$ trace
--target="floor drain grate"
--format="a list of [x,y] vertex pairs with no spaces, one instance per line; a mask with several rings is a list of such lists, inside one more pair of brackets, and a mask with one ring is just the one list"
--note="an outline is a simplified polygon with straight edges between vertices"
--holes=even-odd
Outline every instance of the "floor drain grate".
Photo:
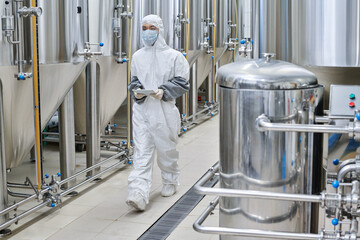
[[[193,187],[192,187],[166,212],[147,230],[137,239],[140,240],[162,240],[167,238],[172,232],[182,221],[195,207],[204,197],[205,195],[198,194]],[[212,187],[216,184],[218,180],[218,175],[211,180],[204,186]]]

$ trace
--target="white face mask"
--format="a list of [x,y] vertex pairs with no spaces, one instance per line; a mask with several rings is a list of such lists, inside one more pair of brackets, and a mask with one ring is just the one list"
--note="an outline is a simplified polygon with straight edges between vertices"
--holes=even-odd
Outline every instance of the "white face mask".
[[156,41],[158,37],[158,31],[154,30],[146,30],[142,32],[142,38],[145,44],[145,45],[149,46],[153,46]]

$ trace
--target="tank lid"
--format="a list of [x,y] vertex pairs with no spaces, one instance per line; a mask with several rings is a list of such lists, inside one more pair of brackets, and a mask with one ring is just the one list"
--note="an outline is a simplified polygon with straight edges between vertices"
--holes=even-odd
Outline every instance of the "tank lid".
[[265,58],[231,63],[223,66],[218,70],[216,80],[217,84],[224,87],[240,89],[267,89],[271,90],[282,89],[301,89],[317,86],[317,78],[313,73],[305,69],[294,64],[278,60],[271,60],[269,56]]

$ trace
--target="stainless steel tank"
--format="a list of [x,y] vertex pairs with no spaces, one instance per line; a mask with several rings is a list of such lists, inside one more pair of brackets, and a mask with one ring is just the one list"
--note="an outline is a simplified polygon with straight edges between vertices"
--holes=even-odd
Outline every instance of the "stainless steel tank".
[[330,84],[343,84],[347,82],[353,83],[358,81],[360,74],[359,68],[360,64],[360,2],[356,0],[337,1],[335,0],[320,0],[318,1],[306,0],[282,1],[280,0],[259,0],[259,12],[254,12],[260,23],[256,27],[259,33],[259,41],[254,42],[255,45],[259,45],[259,53],[269,52],[273,52],[277,54],[277,58],[283,60],[304,66],[309,70],[315,73],[318,77],[319,82],[325,86],[325,103],[327,106],[329,87]]
[[[83,46],[85,26],[86,22],[84,11],[78,11],[87,7],[85,0],[74,1],[70,0],[57,0],[53,1],[39,0],[37,5],[43,9],[43,13],[38,19],[38,30],[40,90],[41,108],[41,127],[44,128],[46,124],[56,110],[82,70],[85,66],[83,59],[76,56],[76,51]],[[3,86],[4,110],[4,116],[7,168],[13,168],[20,164],[30,151],[35,141],[34,126],[33,83],[31,78],[23,81],[17,80],[13,75],[19,73],[16,64],[17,57],[13,45],[7,42],[3,34],[0,38],[0,47],[1,51],[0,64],[0,79]],[[23,36],[23,59],[27,61],[24,65],[24,71],[28,72],[32,72],[30,63],[31,59],[31,40],[29,19],[24,19],[23,31],[20,31]],[[2,15],[6,6],[5,0],[0,3],[0,10]]]
[[[289,133],[269,132],[260,132],[256,127],[256,118],[262,114],[266,114],[272,121],[286,123],[310,123],[314,121],[314,112],[321,109],[323,87],[318,85],[316,75],[292,63],[268,59],[253,60],[232,63],[224,66],[219,69],[216,80],[220,90],[220,187],[232,189],[255,190],[288,193],[309,194],[315,191],[312,181],[321,161],[318,157],[313,155],[313,148],[321,149],[321,141],[314,134],[287,132]],[[267,200],[220,197],[220,226],[225,227],[297,232],[310,232],[311,216],[311,210],[309,205],[303,203]],[[248,239],[239,237],[224,236],[219,239]]]
[[[119,64],[115,61],[119,56],[118,52],[120,48],[113,27],[113,19],[118,1],[88,0],[89,35],[89,42],[94,43],[105,43],[101,50],[104,55],[96,57],[99,71],[99,77],[98,81],[99,91],[99,99],[98,99],[101,129],[104,130],[107,124],[115,114],[127,96],[127,62]],[[86,134],[86,74],[83,72],[74,86],[75,118],[75,133]],[[128,50],[128,21],[124,18],[121,27],[121,59],[127,57]],[[122,1],[124,8],[121,10],[124,12],[128,11],[129,1]]]

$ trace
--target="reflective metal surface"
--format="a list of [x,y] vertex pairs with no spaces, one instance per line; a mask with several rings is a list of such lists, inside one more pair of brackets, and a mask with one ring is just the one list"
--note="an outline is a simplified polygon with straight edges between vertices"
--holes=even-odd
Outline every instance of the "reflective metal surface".
[[[95,43],[103,42],[104,46],[99,50],[103,51],[104,55],[93,59],[97,61],[99,68],[99,77],[98,81],[99,91],[98,99],[99,107],[99,113],[100,129],[103,130],[108,122],[109,122],[126,98],[127,94],[127,63],[119,64],[115,62],[117,54],[117,48],[112,26],[112,22],[115,6],[115,1],[89,0],[89,38],[90,42]],[[75,115],[75,125],[76,133],[86,134],[86,115],[85,111],[86,107],[86,76],[85,72],[81,74],[74,87]],[[127,31],[126,21],[123,21],[122,36],[123,52],[128,50],[127,41],[128,35],[126,35]],[[129,2],[123,1],[123,2],[126,7]]]
[[[74,106],[73,90],[72,88],[65,97],[59,109],[59,133],[60,131],[59,140],[60,162],[60,171],[62,180],[67,178],[75,174],[76,167],[75,144]],[[66,189],[75,185],[75,181],[70,182],[65,184],[62,187]]]
[[[313,140],[314,134],[300,133],[259,132],[255,123],[256,118],[261,114],[265,114],[271,119],[275,119],[279,122],[286,123],[300,123],[304,124],[312,122],[314,111],[321,103],[323,88],[317,85],[314,76],[305,71],[303,82],[299,74],[297,83],[302,81],[304,89],[296,89],[296,85],[284,85],[287,89],[267,90],[265,82],[272,84],[273,78],[267,77],[261,82],[259,77],[263,70],[259,67],[257,73],[249,71],[248,75],[236,77],[237,65],[229,64],[219,69],[218,80],[231,75],[234,80],[230,86],[220,87],[220,136],[222,140],[220,144],[220,184],[223,188],[267,191],[285,193],[308,194],[312,192],[312,185],[313,163],[312,154],[313,148],[321,149],[320,142],[314,140],[314,146],[308,144]],[[245,228],[280,231],[299,232],[310,232],[310,222],[311,210],[309,204],[280,201],[220,197],[220,227]],[[283,74],[284,78],[279,81],[286,84],[294,80],[288,68]],[[246,239],[241,237],[221,236],[221,239]],[[285,68],[290,65],[280,62]],[[248,83],[261,83],[257,89],[256,84]],[[288,73],[290,81],[285,80]],[[310,82],[306,76],[312,76]],[[300,70],[294,66],[295,72]],[[281,72],[281,67],[276,71]],[[237,78],[240,84],[236,83]]]
[[[19,81],[14,78],[14,74],[17,73],[17,66],[0,67],[0,79],[3,85],[4,91],[4,115],[7,168],[11,168],[15,167],[23,161],[30,151],[35,139],[34,128],[33,88],[31,80],[23,81]],[[40,65],[41,105],[41,127],[44,128],[56,110],[61,104],[65,94],[69,91],[78,75],[85,66],[85,63],[74,64],[70,63],[60,64]]]
[[221,86],[233,88],[252,89],[293,89],[306,88],[317,84],[317,79],[315,75],[303,68],[287,62],[276,60],[268,60],[264,58],[259,60],[250,60],[228,64],[220,68],[217,74],[217,83]]
[[77,51],[83,51],[85,42],[86,42],[88,37],[87,28],[88,28],[87,24],[87,0],[79,0],[75,1],[71,0],[57,0],[55,1],[39,0],[38,4],[43,10],[43,14],[38,18],[39,24],[38,32],[39,42],[39,60],[41,64],[47,63],[51,64],[55,63],[72,62],[82,61],[84,59],[77,56]]
[[[60,105],[64,97],[72,86],[78,76],[85,66],[82,58],[77,57],[76,53],[77,49],[81,49],[86,36],[87,7],[85,0],[71,1],[73,0],[64,0],[51,1],[39,0],[38,5],[43,8],[43,13],[38,19],[38,33],[40,72],[41,127],[44,128],[52,115]],[[0,40],[1,57],[0,58],[0,79],[3,85],[4,93],[4,119],[6,150],[7,168],[12,168],[21,163],[29,152],[34,143],[34,124],[33,83],[31,79],[23,81],[19,81],[14,78],[14,74],[17,73],[17,67],[15,67],[13,46],[6,42],[3,34]],[[24,37],[24,59],[27,63],[24,67],[24,71],[31,72],[30,65],[31,55],[30,48],[31,44],[30,23],[29,19],[24,19],[23,33]],[[1,15],[4,9],[4,0],[0,4]]]
[[356,0],[336,1],[338,0],[321,0],[317,1],[309,0],[282,1],[278,0],[260,0],[259,16],[260,22],[260,53],[267,52],[276,52],[279,59],[290,61],[302,65],[325,66],[332,66],[343,67],[360,66],[360,3]]

